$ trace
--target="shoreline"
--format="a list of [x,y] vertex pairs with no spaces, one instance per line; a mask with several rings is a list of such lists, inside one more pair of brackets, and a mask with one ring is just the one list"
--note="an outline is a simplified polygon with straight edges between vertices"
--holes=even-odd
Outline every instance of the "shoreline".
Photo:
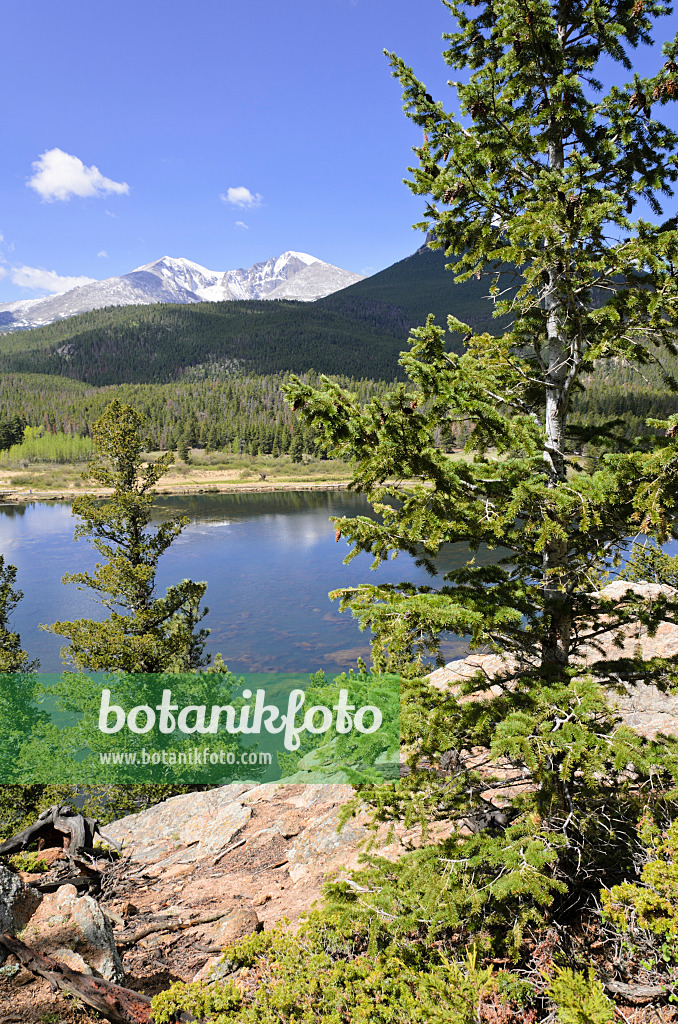
[[[183,484],[171,482],[165,487],[159,487],[151,492],[156,497],[201,494],[263,493],[268,492],[346,490],[349,485],[349,480],[327,481],[265,481],[237,483],[233,481],[216,483],[207,481],[200,483]],[[51,501],[72,502],[75,498],[86,495],[92,495],[97,498],[107,498],[113,493],[112,489],[100,488],[62,488],[36,489],[21,487],[11,487],[3,490],[0,485],[0,504],[17,504],[38,501]]]

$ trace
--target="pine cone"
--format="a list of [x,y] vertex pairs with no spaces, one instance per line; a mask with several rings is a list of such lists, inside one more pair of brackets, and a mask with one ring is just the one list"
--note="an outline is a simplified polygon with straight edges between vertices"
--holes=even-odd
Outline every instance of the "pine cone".
[[580,197],[572,196],[568,199],[566,211],[566,216],[571,223],[574,219],[581,206],[581,202]]
[[638,110],[647,113],[649,109],[645,95],[641,92],[634,92],[630,98],[629,105],[629,110],[632,111]]

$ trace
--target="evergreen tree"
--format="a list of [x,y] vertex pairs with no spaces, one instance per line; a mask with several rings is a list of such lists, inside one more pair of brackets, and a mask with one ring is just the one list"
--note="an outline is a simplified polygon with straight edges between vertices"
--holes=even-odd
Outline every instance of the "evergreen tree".
[[36,680],[34,674],[37,665],[22,648],[19,634],[11,629],[9,618],[24,594],[15,587],[17,570],[0,555],[0,820],[15,822],[18,805],[25,791],[32,788],[10,784],[21,775],[20,752],[23,741],[30,735],[32,727],[44,717],[35,701]]
[[629,560],[622,573],[623,578],[636,582],[647,582],[667,585],[678,589],[678,556],[670,556],[655,543],[648,542],[644,543],[635,542],[632,547]]
[[289,448],[289,453],[293,463],[301,463],[303,460],[304,445],[301,432],[298,428],[292,436]]
[[152,489],[174,459],[166,453],[153,465],[143,465],[140,429],[144,419],[134,410],[115,399],[92,429],[97,454],[89,469],[90,478],[100,485],[114,489],[111,498],[103,502],[90,495],[75,499],[72,512],[82,520],[75,530],[75,538],[87,537],[107,562],[97,565],[93,573],[65,574],[63,581],[91,590],[110,615],[103,621],[59,621],[42,628],[70,639],[70,647],[63,647],[62,656],[80,669],[157,673],[189,671],[207,663],[203,651],[207,630],[196,628],[206,613],[200,606],[207,584],[185,580],[169,587],[163,597],[155,596],[156,572],[159,559],[189,522],[187,517],[174,518],[149,531],[153,501]]
[[15,587],[17,570],[0,555],[0,841],[18,830],[26,815],[35,811],[36,803],[44,793],[45,786],[16,784],[15,780],[22,777],[21,749],[24,741],[30,736],[33,728],[44,721],[46,717],[36,701],[36,677],[37,661],[32,661],[22,648],[19,634],[11,629],[9,618],[24,594]]
[[188,463],[190,460],[190,437],[188,433],[184,433],[181,437],[178,444],[177,454],[184,463]]
[[11,417],[13,418],[0,420],[0,450],[7,449],[16,444],[20,444],[23,438],[26,423],[17,416]]
[[[630,216],[641,199],[660,216],[659,195],[673,193],[678,137],[656,117],[657,108],[678,97],[678,39],[663,45],[665,63],[653,76],[615,85],[604,95],[594,73],[597,61],[611,61],[630,71],[629,51],[650,40],[654,20],[670,12],[662,3],[477,0],[470,5],[444,0],[457,21],[444,56],[450,66],[468,74],[456,87],[462,117],[446,112],[398,56],[389,57],[404,90],[406,112],[425,132],[411,189],[427,197],[434,245],[453,257],[457,281],[487,274],[489,296],[511,325],[500,338],[478,333],[451,316],[449,327],[464,334],[467,353],[459,357],[445,350],[445,332],[431,321],[413,332],[410,351],[400,358],[410,381],[361,408],[356,396],[326,379],[319,389],[293,380],[287,397],[339,455],[354,461],[354,487],[365,492],[381,517],[335,520],[354,551],[369,551],[378,562],[403,550],[419,558],[433,576],[429,586],[368,584],[339,592],[343,603],[374,633],[373,662],[413,678],[404,696],[404,734],[412,773],[398,786],[365,791],[379,818],[458,822],[451,836],[369,876],[359,898],[368,915],[397,927],[489,932],[518,944],[522,928],[562,893],[572,906],[605,876],[631,868],[632,826],[642,785],[652,778],[672,815],[678,767],[675,743],[650,743],[620,725],[601,684],[628,686],[652,676],[664,687],[677,681],[672,663],[628,658],[583,669],[577,657],[601,632],[639,617],[652,628],[663,618],[676,619],[678,604],[662,598],[647,606],[630,591],[618,605],[595,596],[629,536],[643,531],[663,543],[671,533],[678,508],[678,416],[652,423],[654,435],[632,446],[615,424],[574,424],[572,397],[607,360],[648,367],[673,350],[678,309],[678,235],[673,221],[660,225]],[[503,656],[505,669],[489,679],[481,671],[457,692],[442,692],[417,679],[446,637],[465,634]],[[472,549],[509,549],[490,565],[474,559],[436,581],[442,545],[461,541]],[[462,428],[469,432],[465,459],[452,459],[439,438]],[[574,453],[593,435],[605,439],[600,458],[583,464]]]
[[210,429],[208,434],[206,448],[206,452],[209,453],[215,451],[219,448],[219,444],[220,440],[217,427],[214,424]]
[[0,555],[0,673],[17,673],[34,671],[37,663],[31,662],[28,655],[21,647],[21,640],[19,634],[11,630],[9,619],[12,613],[23,596],[23,592],[15,588],[17,571],[15,566],[6,563],[4,556]]

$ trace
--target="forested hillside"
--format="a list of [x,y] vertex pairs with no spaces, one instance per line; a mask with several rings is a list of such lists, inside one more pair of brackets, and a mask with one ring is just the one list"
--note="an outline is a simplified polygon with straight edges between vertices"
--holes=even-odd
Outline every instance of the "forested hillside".
[[[456,285],[443,252],[425,247],[381,272],[315,303],[254,301],[122,307],[91,311],[36,330],[0,335],[0,398],[5,419],[15,417],[32,426],[43,426],[49,431],[86,435],[114,394],[146,415],[149,447],[174,448],[183,437],[191,444],[214,448],[232,447],[237,440],[243,450],[288,451],[295,423],[279,389],[290,373],[326,373],[341,377],[363,396],[384,390],[384,385],[368,383],[397,379],[403,374],[398,359],[411,328],[423,323],[431,311],[441,325],[449,312],[478,329],[498,334],[505,322],[492,317],[488,275]],[[678,411],[678,399],[657,367],[645,366],[642,377],[619,360],[600,362],[593,386],[574,398],[575,412],[597,426],[612,418],[622,418],[627,436],[643,432],[647,417],[660,417]],[[465,438],[464,424],[456,424],[449,434],[458,442]],[[448,334],[448,349],[461,350],[461,338]],[[669,356],[668,370],[678,373],[678,359]],[[508,272],[499,284],[508,289],[512,278]],[[309,438],[304,438],[304,451],[314,450]]]
[[118,307],[90,312],[36,330],[4,335],[0,340],[0,370],[7,372],[32,372],[62,375],[97,385],[165,382],[178,378],[186,367],[204,366],[221,375],[235,368],[251,373],[304,372],[310,368],[327,373],[392,379],[399,371],[397,360],[409,327],[394,311],[375,315],[370,323],[308,303],[251,301],[196,304]]
[[[444,268],[452,261],[440,250],[433,250],[424,245],[409,257],[374,275],[318,301],[317,306],[369,323],[373,317],[380,322],[390,320],[394,326],[401,324],[406,330],[424,323],[428,314],[433,313],[441,326],[445,326],[449,313],[480,331],[499,332],[503,322],[493,317],[494,304],[489,296],[490,277],[486,274],[480,279],[474,278],[456,285],[453,272]],[[502,277],[502,288],[511,286],[514,277],[508,270]],[[450,336],[451,348],[458,348],[458,339]]]

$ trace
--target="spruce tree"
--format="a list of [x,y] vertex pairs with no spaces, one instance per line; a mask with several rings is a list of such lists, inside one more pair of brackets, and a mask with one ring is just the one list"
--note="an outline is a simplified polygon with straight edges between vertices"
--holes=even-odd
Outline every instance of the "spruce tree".
[[30,660],[29,656],[21,647],[21,640],[19,634],[11,629],[9,620],[12,613],[23,596],[23,592],[15,587],[17,571],[16,567],[6,562],[4,556],[0,555],[0,673],[11,673],[30,672],[35,670],[37,663]]
[[37,678],[35,674],[39,662],[30,659],[28,653],[22,649],[20,634],[11,628],[10,617],[24,594],[16,586],[17,569],[0,556],[0,841],[17,831],[26,817],[32,814],[34,821],[36,810],[45,790],[46,786],[17,784],[17,780],[22,778],[22,745],[36,726],[44,722],[46,717],[37,700]]
[[179,440],[178,444],[177,453],[180,459],[185,463],[190,463],[190,450],[191,452],[190,436],[188,432],[185,432]]
[[15,587],[17,570],[0,555],[0,791],[0,807],[6,811],[4,786],[20,776],[19,753],[23,740],[30,732],[31,727],[43,717],[35,701],[37,661],[31,661],[27,652],[22,649],[20,634],[11,628],[10,617],[24,594]]
[[[678,416],[652,424],[654,435],[630,442],[616,424],[574,425],[572,399],[612,359],[639,371],[673,351],[678,313],[678,234],[674,220],[662,222],[661,196],[674,194],[678,136],[659,119],[662,106],[678,98],[678,39],[664,44],[654,76],[631,74],[633,49],[651,41],[653,23],[671,10],[655,1],[444,0],[455,20],[443,57],[464,79],[454,83],[460,113],[448,113],[397,55],[388,56],[403,89],[406,113],[424,132],[410,188],[425,197],[431,246],[445,249],[458,281],[484,276],[497,315],[509,321],[502,335],[480,334],[450,315],[448,327],[464,336],[466,351],[460,358],[446,350],[445,331],[431,321],[415,331],[401,362],[410,381],[365,405],[326,377],[316,389],[294,378],[286,390],[292,405],[339,456],[353,461],[355,488],[366,493],[380,517],[338,518],[334,524],[356,553],[369,551],[377,562],[407,551],[431,572],[430,584],[366,584],[336,593],[373,635],[373,663],[411,678],[404,693],[404,732],[411,774],[398,786],[362,792],[381,818],[456,823],[448,839],[420,848],[395,866],[379,864],[358,895],[343,893],[380,927],[484,932],[519,943],[522,928],[559,897],[573,905],[613,873],[632,869],[633,822],[646,793],[672,817],[678,768],[675,741],[649,742],[621,725],[604,686],[631,688],[641,678],[672,686],[677,674],[670,662],[629,658],[590,665],[598,634],[639,617],[652,630],[662,618],[676,621],[677,603],[664,596],[650,606],[631,591],[617,604],[598,596],[631,536],[643,531],[661,543],[673,535],[678,503]],[[445,639],[462,635],[502,656],[505,666],[492,677],[480,672],[456,690],[434,689],[422,677]],[[445,573],[438,558],[444,545],[461,541],[471,549],[467,564]],[[595,73],[602,61],[619,68],[617,83],[605,92]],[[468,432],[464,457],[453,458],[451,437]],[[595,435],[599,457],[583,459],[577,455]],[[476,552],[494,551],[491,563]],[[580,664],[587,643],[589,666]]]
[[292,436],[289,448],[289,454],[293,463],[300,463],[303,461],[304,443],[301,432],[298,428]]
[[79,669],[153,673],[190,671],[206,664],[203,650],[208,631],[196,628],[208,610],[199,607],[207,585],[186,579],[169,587],[163,597],[156,596],[156,573],[159,559],[190,521],[186,516],[169,519],[154,529],[148,529],[152,516],[153,488],[173,461],[172,454],[162,455],[155,464],[143,465],[141,430],[143,419],[134,409],[115,400],[92,428],[97,457],[89,466],[89,477],[100,486],[114,489],[111,497],[104,501],[90,495],[75,499],[72,512],[82,520],[75,530],[75,538],[87,537],[106,561],[97,565],[94,572],[68,573],[62,581],[92,591],[110,615],[101,622],[91,620],[59,621],[42,628],[70,639],[70,646],[63,647],[62,656]]

